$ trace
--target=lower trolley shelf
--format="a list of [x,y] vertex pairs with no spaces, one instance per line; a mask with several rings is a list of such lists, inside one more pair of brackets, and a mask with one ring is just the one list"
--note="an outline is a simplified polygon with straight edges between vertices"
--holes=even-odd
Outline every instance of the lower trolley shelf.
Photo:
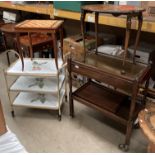
[[[113,119],[117,120],[122,124],[126,125],[129,117],[129,113],[130,105],[131,102],[130,97],[114,90],[112,90],[108,88],[91,81],[85,84],[80,88],[77,90],[72,94],[74,99],[82,103],[98,110],[102,112],[107,115]],[[135,117],[133,118],[136,118],[137,114],[140,110],[142,107],[142,105],[138,104],[136,104],[135,113]]]
[[[21,106],[33,108],[47,109],[58,110],[59,108],[58,96],[56,95],[36,93],[32,93],[23,92],[19,93],[15,100],[14,99],[13,106]],[[65,93],[64,89],[60,94],[60,106],[61,106],[63,102],[63,98],[65,94]]]

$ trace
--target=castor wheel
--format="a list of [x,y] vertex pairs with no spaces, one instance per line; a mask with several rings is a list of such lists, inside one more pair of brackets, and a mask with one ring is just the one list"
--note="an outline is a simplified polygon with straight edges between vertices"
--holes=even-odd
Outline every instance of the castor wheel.
[[61,121],[61,115],[58,114],[58,120]]
[[67,95],[65,95],[65,100],[67,103]]
[[140,127],[139,123],[137,123],[133,125],[134,130],[135,129],[139,129]]
[[121,149],[123,151],[127,152],[129,148],[129,145],[125,144],[119,144],[119,149]]
[[14,111],[11,111],[12,118],[13,117],[15,117],[15,115]]
[[74,114],[72,113],[70,113],[70,117],[73,118],[74,118]]

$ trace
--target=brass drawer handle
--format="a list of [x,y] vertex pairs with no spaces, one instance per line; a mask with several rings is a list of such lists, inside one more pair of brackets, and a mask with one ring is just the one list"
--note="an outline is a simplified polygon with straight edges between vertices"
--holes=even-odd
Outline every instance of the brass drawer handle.
[[77,65],[74,66],[76,67],[74,68],[79,69],[79,66]]
[[70,46],[70,47],[73,51],[75,48],[75,47],[71,45]]

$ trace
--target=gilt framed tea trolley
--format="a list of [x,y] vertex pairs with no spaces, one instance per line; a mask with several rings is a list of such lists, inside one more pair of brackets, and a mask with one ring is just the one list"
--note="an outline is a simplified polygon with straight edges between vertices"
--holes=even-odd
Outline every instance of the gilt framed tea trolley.
[[[24,58],[22,52],[20,48],[20,43],[18,42],[19,55],[18,53],[19,58],[6,70],[5,75],[6,83],[8,90],[8,95],[10,102],[12,110],[11,111],[13,117],[14,115],[14,106],[21,106],[35,108],[43,109],[58,110],[58,117],[61,121],[61,108],[64,101],[64,96],[66,96],[66,88],[65,69],[65,65],[63,61],[62,51],[58,54],[57,39],[56,37],[58,32],[60,32],[60,40],[62,46],[62,28],[63,21],[55,20],[44,20],[44,22],[41,20],[29,20],[23,22],[16,25],[17,37],[17,42],[20,33],[25,32],[33,33],[38,32],[49,33],[52,35],[53,39],[51,43],[54,47],[54,52],[55,58],[33,58],[31,53],[29,58]],[[16,76],[17,78],[9,87],[8,83],[8,76]],[[10,92],[14,92],[13,91],[18,93],[14,100],[10,97]]]

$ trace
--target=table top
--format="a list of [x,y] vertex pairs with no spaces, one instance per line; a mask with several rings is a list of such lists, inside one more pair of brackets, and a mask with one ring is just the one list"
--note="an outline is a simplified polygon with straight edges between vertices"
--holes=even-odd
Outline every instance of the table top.
[[0,27],[2,28],[0,28],[2,32],[11,33],[15,33],[16,32],[15,29],[15,25],[17,24],[13,23],[7,23],[9,24],[4,24],[4,25]]
[[114,14],[122,15],[125,14],[123,15],[132,14],[137,14],[142,12],[146,10],[144,9],[139,7],[127,5],[112,5],[106,4],[108,5],[102,4],[96,4],[94,5],[86,5],[82,7],[82,9],[88,11],[101,13]]
[[[155,106],[151,106],[152,107],[149,107],[145,109],[140,112],[138,117],[140,126],[143,132],[146,136],[151,142],[155,143]],[[155,105],[155,103],[151,103],[153,104]]]
[[[122,59],[117,57],[100,54],[97,54],[97,55],[92,52],[86,56],[85,63],[87,65],[92,66],[96,68],[106,72],[107,73],[115,75],[113,76],[118,76],[122,78],[124,78],[130,80],[136,80],[141,79],[141,78],[148,68],[147,69],[147,65],[143,65],[138,63],[134,64],[132,62],[128,61],[125,62],[125,66],[123,68],[122,63]],[[123,71],[124,69],[126,73],[125,74],[121,74],[122,69]]]
[[31,31],[35,30],[33,31],[39,30],[37,31],[45,30],[49,31],[47,30],[55,30],[57,29],[63,24],[63,20],[26,20],[16,25],[15,28],[17,31],[24,31],[22,32],[27,31]]

